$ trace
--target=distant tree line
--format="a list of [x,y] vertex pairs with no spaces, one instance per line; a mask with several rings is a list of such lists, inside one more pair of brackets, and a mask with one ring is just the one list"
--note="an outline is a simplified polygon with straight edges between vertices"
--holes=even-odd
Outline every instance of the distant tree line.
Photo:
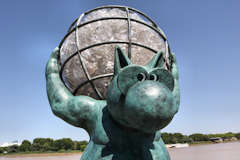
[[240,139],[240,133],[236,133],[228,132],[229,133],[219,134],[203,134],[197,133],[189,135],[189,136],[181,134],[182,133],[162,133],[162,137],[165,144],[185,143],[189,143],[202,142],[210,141],[210,138],[214,138],[219,137],[223,139],[224,140],[229,140],[234,137],[236,137],[239,141]]
[[24,152],[61,152],[77,150],[80,151],[84,151],[84,150],[88,143],[87,141],[73,141],[69,138],[65,138],[54,140],[50,138],[35,138],[32,143],[30,141],[26,140],[24,140],[20,146],[16,145],[11,146],[7,147],[0,147],[0,153],[4,153],[5,152],[9,153]]
[[[0,153],[4,153],[6,151],[7,153],[28,152],[55,152],[76,151],[84,151],[88,143],[87,141],[73,141],[69,138],[65,138],[54,140],[50,138],[35,138],[32,143],[28,140],[24,140],[20,146],[16,145],[11,146],[7,147],[0,147]],[[240,140],[240,133],[236,133],[228,132],[229,133],[219,134],[202,134],[198,133],[192,134],[188,136],[180,133],[162,133],[162,137],[165,144],[186,143],[202,142],[206,141],[210,141],[210,138],[219,137],[225,140],[235,137],[239,140]]]

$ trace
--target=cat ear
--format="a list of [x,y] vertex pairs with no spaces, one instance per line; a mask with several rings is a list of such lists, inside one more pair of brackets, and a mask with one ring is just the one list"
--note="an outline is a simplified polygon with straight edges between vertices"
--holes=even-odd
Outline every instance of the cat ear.
[[163,51],[159,52],[148,62],[147,66],[150,68],[154,68],[158,67],[161,68],[163,66],[164,62],[163,52],[161,52]]
[[118,73],[120,70],[122,68],[130,64],[131,64],[131,62],[129,58],[127,56],[121,49],[118,45],[117,45],[115,49],[114,60],[114,75],[118,74]]

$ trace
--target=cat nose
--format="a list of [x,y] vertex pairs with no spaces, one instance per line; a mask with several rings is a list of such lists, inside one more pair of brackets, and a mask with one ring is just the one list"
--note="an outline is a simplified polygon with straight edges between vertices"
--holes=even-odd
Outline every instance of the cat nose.
[[129,89],[126,95],[124,103],[124,115],[127,115],[123,119],[128,122],[128,125],[134,128],[139,129],[145,132],[154,132],[158,130],[163,128],[170,123],[173,117],[177,111],[177,107],[172,93],[170,89],[163,83],[156,81],[149,80],[145,80],[145,81],[137,83],[131,87]]
[[169,92],[167,91],[171,92],[168,87],[164,84],[160,82],[152,80],[146,80],[144,81],[143,81],[134,85],[136,86],[133,88],[137,88],[138,91],[142,93],[140,94],[145,94],[147,96],[154,96],[154,97],[159,95],[163,95],[162,91],[163,92]]
[[153,97],[151,98],[158,97],[160,95],[165,95],[163,94],[162,93],[162,88],[165,86],[162,86],[159,82],[155,82],[150,80],[146,80],[143,84],[140,84],[140,87],[142,87],[141,91],[142,93],[140,94],[144,94],[147,97]]
[[142,82],[136,84],[129,89],[127,94],[126,97],[126,102],[132,107],[140,108],[145,112],[150,115],[160,116],[162,118],[168,118],[173,116],[176,112],[176,108],[174,104],[174,98],[172,94],[172,93],[167,86],[162,83],[150,80],[144,80],[146,81]]

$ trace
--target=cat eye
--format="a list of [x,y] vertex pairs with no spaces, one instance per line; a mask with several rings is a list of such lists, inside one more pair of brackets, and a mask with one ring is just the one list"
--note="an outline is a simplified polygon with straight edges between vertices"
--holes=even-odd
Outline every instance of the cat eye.
[[149,80],[157,81],[165,85],[172,91],[173,91],[174,85],[174,79],[172,73],[167,70],[163,69],[156,69],[154,70],[150,73]]
[[157,81],[158,80],[158,76],[155,74],[151,74],[150,76],[150,80]]
[[144,73],[140,73],[137,75],[137,79],[140,81],[144,81],[146,79],[146,75]]
[[129,88],[136,84],[136,83],[141,82],[147,79],[148,75],[147,71],[143,67],[135,65],[133,65],[122,69],[119,73],[117,77],[117,81],[118,87],[123,94],[126,95],[126,92],[127,94]]

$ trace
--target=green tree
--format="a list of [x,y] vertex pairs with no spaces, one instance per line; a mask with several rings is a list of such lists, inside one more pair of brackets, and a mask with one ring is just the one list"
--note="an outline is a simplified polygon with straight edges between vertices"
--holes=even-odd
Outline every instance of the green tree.
[[172,140],[172,138],[171,133],[162,133],[161,136],[165,144],[171,144]]
[[237,140],[240,140],[240,133],[237,133],[236,132],[235,137],[239,139]]
[[162,133],[162,138],[166,145],[167,144],[173,144],[177,143],[178,140],[177,137],[173,136],[175,135],[171,133]]
[[41,150],[44,151],[50,151],[54,150],[51,144],[52,143],[44,143]]
[[176,143],[184,143],[184,135],[183,135],[180,133],[174,133],[173,136],[175,139]]
[[182,143],[189,143],[193,141],[189,138],[190,137],[184,135],[180,133],[162,133],[162,138],[165,143],[165,144],[169,144]]
[[31,151],[31,146],[32,148],[31,142],[27,140],[24,140],[20,146],[19,149],[22,153],[23,152]]
[[67,150],[73,150],[74,148],[74,142],[69,138],[63,138],[61,139],[55,140],[53,144],[55,151],[64,150],[62,149]]
[[181,140],[180,144],[181,143],[192,143],[193,141],[190,137],[186,136],[184,136]]
[[45,151],[49,151],[54,150],[54,144],[53,146],[54,140],[50,138],[36,138],[33,140],[32,149],[34,151],[41,151],[41,152]]
[[226,132],[223,136],[224,139],[229,139],[235,136],[232,132],[228,132],[227,134]]
[[9,153],[14,153],[19,151],[19,146],[17,145],[11,145],[13,146],[6,147],[6,151]]
[[190,138],[194,141],[196,142],[203,141],[209,141],[209,137],[206,135],[198,133],[194,134],[193,134],[188,137]]
[[78,143],[77,141],[76,148],[77,150],[84,151],[84,150],[88,144],[88,142],[86,141],[79,141]]
[[4,153],[4,150],[1,146],[0,149],[0,153]]

